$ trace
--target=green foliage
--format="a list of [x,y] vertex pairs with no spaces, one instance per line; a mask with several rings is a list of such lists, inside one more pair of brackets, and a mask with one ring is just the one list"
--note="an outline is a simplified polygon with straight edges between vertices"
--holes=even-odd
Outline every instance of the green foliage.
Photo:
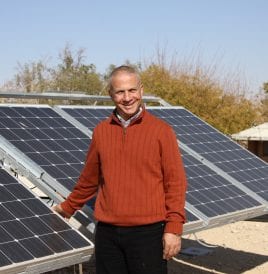
[[263,122],[267,122],[268,120],[268,91],[267,93],[264,97],[264,98],[261,102],[261,106],[262,118]]
[[[169,66],[164,53],[158,51],[157,62],[150,62],[143,68],[140,63],[132,63],[126,59],[125,64],[134,66],[141,74],[142,81],[144,85],[145,93],[161,97],[172,105],[180,105],[188,109],[224,133],[229,134],[238,132],[268,118],[268,83],[264,83],[263,88],[267,95],[263,100],[250,100],[243,96],[240,89],[242,85],[232,86],[232,79],[228,78],[225,84],[220,83],[213,73],[216,67],[215,65],[208,69],[197,62],[197,66],[192,58],[190,62],[177,62],[176,58],[172,58]],[[61,92],[84,92],[91,94],[106,95],[105,86],[109,75],[116,65],[111,64],[103,75],[97,73],[95,65],[86,63],[85,53],[83,49],[80,49],[75,52],[67,45],[59,55],[59,63],[53,67],[47,65],[45,61],[40,61],[23,64],[19,64],[14,80],[9,82],[10,90],[15,90],[31,92],[56,91]],[[55,103],[46,100],[42,103]]]
[[265,82],[263,85],[263,89],[268,95],[268,82]]
[[231,134],[252,126],[253,124],[258,118],[259,113],[256,106],[249,100],[243,96],[225,92],[215,81],[200,69],[196,70],[195,73],[175,72],[170,71],[162,66],[153,64],[142,72],[142,79],[144,84],[145,92],[159,96],[168,102],[173,105],[180,105],[186,108],[223,132],[227,134]]
[[268,82],[267,82],[263,84],[263,88],[264,94],[262,94],[260,95],[261,99],[261,103],[260,108],[262,109],[260,109],[262,117],[262,122],[267,122],[268,120]]
[[85,92],[89,94],[99,94],[103,88],[103,84],[100,75],[96,71],[95,65],[91,64],[88,65],[84,63],[85,56],[83,55],[84,51],[83,49],[78,50],[75,55],[72,52],[68,45],[64,49],[62,54],[60,54],[60,64],[54,69],[50,69],[51,77],[51,89],[58,91],[76,91]]
[[48,67],[45,61],[42,61],[27,63],[23,65],[19,64],[15,78],[15,80],[10,84],[13,89],[30,92],[56,91],[61,92],[73,92],[73,91],[91,94],[99,94],[103,88],[103,83],[100,74],[97,73],[95,65],[85,63],[84,49],[79,50],[74,54],[68,45],[67,45],[59,56],[60,63],[54,67]]
[[27,63],[23,65],[19,63],[17,68],[18,72],[15,76],[15,84],[13,83],[17,89],[28,92],[37,91],[37,92],[41,92],[45,90],[49,84],[49,77],[47,73],[47,69],[46,65],[44,61],[39,61],[37,62]]

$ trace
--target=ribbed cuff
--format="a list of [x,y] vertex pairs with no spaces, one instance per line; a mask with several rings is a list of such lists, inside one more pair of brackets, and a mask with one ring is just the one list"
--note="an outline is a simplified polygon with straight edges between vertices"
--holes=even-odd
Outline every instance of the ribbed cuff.
[[73,215],[75,211],[69,204],[67,200],[65,201],[60,204],[64,212],[69,213],[67,214]]
[[174,222],[167,222],[165,226],[165,228],[164,232],[167,233],[171,233],[175,234],[182,235],[183,229],[183,225],[182,223]]

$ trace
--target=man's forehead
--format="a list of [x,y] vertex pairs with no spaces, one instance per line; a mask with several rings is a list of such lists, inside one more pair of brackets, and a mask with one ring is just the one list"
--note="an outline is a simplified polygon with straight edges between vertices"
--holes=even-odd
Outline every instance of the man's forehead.
[[139,83],[139,79],[136,74],[130,73],[121,73],[117,75],[115,75],[112,79],[112,83],[113,85],[122,84],[132,84],[137,85]]
[[131,77],[131,78],[133,77],[138,78],[138,76],[134,73],[129,72],[125,71],[119,71],[114,75],[113,75],[112,79],[123,77]]

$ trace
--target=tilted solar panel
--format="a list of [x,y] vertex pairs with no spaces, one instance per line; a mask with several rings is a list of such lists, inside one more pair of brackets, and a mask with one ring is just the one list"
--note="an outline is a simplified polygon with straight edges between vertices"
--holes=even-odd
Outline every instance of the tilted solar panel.
[[[21,273],[26,270],[30,271],[31,267],[37,269],[38,265],[42,263],[42,268],[46,267],[47,271],[59,268],[61,265],[60,260],[67,256],[74,255],[74,264],[87,260],[93,251],[93,244],[78,232],[72,228],[57,215],[46,205],[15,178],[8,173],[4,169],[0,168],[0,273]],[[66,265],[65,266],[72,264],[70,260]],[[56,260],[58,260],[56,264],[51,263]],[[46,261],[47,265],[43,265]]]
[[0,106],[0,127],[1,135],[41,167],[67,189],[71,191],[79,175],[83,165],[90,141],[89,137],[82,132],[48,106]]
[[208,217],[214,217],[242,210],[253,208],[262,205],[246,193],[221,176],[189,154],[185,150],[181,149],[182,154],[187,176],[188,185],[187,196],[187,202],[192,205],[201,212]]
[[87,128],[92,131],[99,122],[105,119],[110,116],[114,108],[115,107],[101,107],[89,108],[82,106],[60,106],[60,108],[64,110],[67,114],[74,118]]
[[232,177],[252,191],[262,197],[264,200],[268,201],[268,164],[263,161],[215,129],[187,110],[182,108],[163,108],[149,110],[155,115],[165,120],[172,126],[181,142],[210,162]]

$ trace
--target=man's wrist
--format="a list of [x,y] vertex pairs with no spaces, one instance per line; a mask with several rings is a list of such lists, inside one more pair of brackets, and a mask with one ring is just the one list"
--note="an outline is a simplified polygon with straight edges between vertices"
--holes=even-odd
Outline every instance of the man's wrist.
[[174,233],[174,235],[175,235],[180,238],[181,238],[182,235],[178,233]]

